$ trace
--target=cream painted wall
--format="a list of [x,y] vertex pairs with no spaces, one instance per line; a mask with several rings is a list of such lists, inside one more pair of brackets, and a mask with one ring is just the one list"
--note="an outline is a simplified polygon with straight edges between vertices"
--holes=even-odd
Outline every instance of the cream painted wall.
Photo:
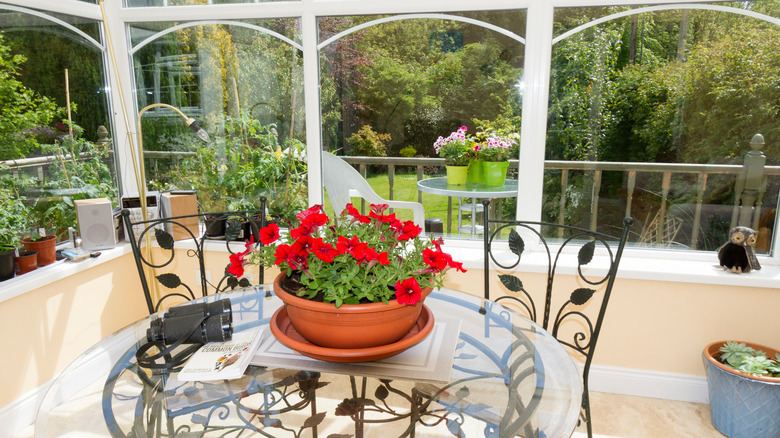
[[[711,342],[723,340],[736,340],[749,341],[775,348],[780,347],[780,331],[778,327],[778,311],[780,307],[780,290],[768,288],[740,287],[625,279],[617,278],[594,359],[593,366],[606,366],[704,376],[705,371],[701,356],[704,347]],[[483,270],[471,269],[466,273],[450,273],[446,285],[454,289],[471,292],[481,297],[483,289]],[[519,274],[527,289],[533,291],[542,291],[543,277],[538,274]],[[495,277],[491,285],[491,297],[505,290]],[[573,279],[569,277],[569,286],[574,285]],[[564,279],[557,280],[564,286]],[[537,303],[544,303],[536,298]]]
[[53,378],[81,353],[106,336],[147,314],[136,269],[132,257],[129,253],[61,280],[0,303],[0,329],[3,353],[0,358],[0,407],[8,405],[20,397],[44,384]]

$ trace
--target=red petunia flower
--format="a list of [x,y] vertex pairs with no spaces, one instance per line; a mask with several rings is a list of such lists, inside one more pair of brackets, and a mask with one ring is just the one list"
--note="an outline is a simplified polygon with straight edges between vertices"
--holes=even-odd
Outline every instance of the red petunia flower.
[[396,239],[400,241],[404,241],[412,239],[420,235],[422,231],[421,227],[420,227],[411,221],[406,221],[401,227],[399,236]]
[[367,224],[371,222],[368,216],[363,215],[354,207],[352,203],[348,203],[343,211],[346,211],[348,215],[352,216],[354,220]]
[[309,236],[313,233],[313,228],[310,224],[306,223],[300,223],[302,224],[298,227],[290,230],[290,237],[293,239],[297,239],[305,236]]
[[436,251],[429,248],[425,248],[422,253],[424,262],[429,266],[433,268],[438,271],[445,269],[452,260],[451,256],[447,254],[440,251]]
[[406,305],[414,305],[422,298],[421,289],[418,282],[413,276],[402,281],[398,281],[395,286],[396,292],[396,298],[399,304]]
[[259,230],[259,236],[260,240],[264,245],[268,245],[274,242],[280,238],[280,234],[279,227],[274,223],[272,223],[267,226]]
[[339,251],[330,244],[324,242],[320,237],[319,239],[313,239],[310,250],[316,257],[323,261],[327,263],[332,263],[335,257],[339,255]]
[[302,223],[306,223],[315,226],[321,226],[327,223],[329,219],[323,212],[321,203],[313,206],[306,210],[300,212],[296,214],[296,218],[300,220]]
[[237,277],[241,277],[244,273],[243,258],[240,254],[231,254],[229,258],[230,262],[230,265],[227,270],[231,274]]

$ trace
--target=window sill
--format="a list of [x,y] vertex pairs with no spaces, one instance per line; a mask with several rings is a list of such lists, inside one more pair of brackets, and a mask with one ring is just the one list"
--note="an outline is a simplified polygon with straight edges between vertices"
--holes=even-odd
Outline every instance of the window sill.
[[[741,274],[726,271],[718,266],[716,253],[692,253],[685,252],[673,253],[657,250],[638,250],[628,248],[624,253],[618,270],[618,279],[629,279],[670,282],[721,285],[740,287],[778,288],[780,284],[780,266],[772,265],[772,261],[766,258],[758,258],[762,265],[762,270]],[[463,263],[466,269],[484,269],[482,242],[453,242],[449,245],[445,245],[444,250],[452,255],[455,260]],[[546,259],[540,252],[532,253],[527,251],[523,256],[523,263],[514,270],[521,272],[544,273],[547,269]],[[558,266],[559,274],[576,275],[576,257],[564,257]],[[586,272],[590,275],[603,275],[606,271],[606,259],[597,255],[592,264]],[[515,256],[506,250],[506,257],[498,260],[507,260]]]
[[121,242],[114,248],[100,251],[101,255],[95,258],[90,258],[77,262],[70,261],[66,259],[58,261],[46,266],[37,268],[36,270],[13,278],[0,283],[0,303],[23,294],[29,291],[37,289],[93,267],[117,258],[132,252],[129,243],[125,242]]

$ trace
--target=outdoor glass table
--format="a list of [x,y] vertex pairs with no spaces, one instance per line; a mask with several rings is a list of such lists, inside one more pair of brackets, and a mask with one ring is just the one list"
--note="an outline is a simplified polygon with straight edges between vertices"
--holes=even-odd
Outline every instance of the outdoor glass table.
[[[556,340],[534,323],[501,306],[464,293],[445,289],[434,292],[424,301],[436,318],[456,318],[461,323],[449,381],[419,381],[338,372],[320,372],[269,366],[250,366],[240,380],[205,382],[177,382],[176,372],[147,370],[136,366],[135,351],[144,342],[151,317],[145,318],[105,338],[74,361],[57,378],[43,400],[35,423],[35,437],[76,436],[148,437],[165,436],[368,437],[414,436],[419,437],[450,436],[477,437],[570,437],[580,412],[582,385],[574,362]],[[205,298],[231,298],[235,331],[269,324],[270,318],[281,303],[268,285]]]
[[436,177],[420,180],[418,181],[417,186],[419,191],[437,195],[462,198],[467,197],[472,198],[471,215],[472,219],[471,234],[471,238],[475,238],[477,226],[474,219],[477,209],[477,199],[511,198],[517,196],[518,181],[514,179],[506,179],[503,186],[487,186],[483,184],[478,184],[468,183],[464,185],[448,185],[446,177]]

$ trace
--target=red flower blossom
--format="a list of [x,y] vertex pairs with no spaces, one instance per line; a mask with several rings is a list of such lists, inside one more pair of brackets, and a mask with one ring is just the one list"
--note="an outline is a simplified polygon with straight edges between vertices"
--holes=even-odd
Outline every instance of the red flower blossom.
[[230,262],[230,266],[227,269],[229,273],[238,277],[243,276],[244,272],[243,261],[243,257],[238,254],[231,254],[229,258]]
[[373,210],[369,213],[369,217],[372,218],[376,219],[380,222],[381,222],[389,224],[393,224],[397,222],[398,221],[395,216],[395,212],[389,215],[382,215],[375,213]]
[[311,248],[311,252],[318,258],[323,261],[327,263],[332,263],[335,257],[339,255],[339,251],[330,244],[326,243],[320,238],[312,240]]
[[[274,242],[280,238],[279,227],[274,223],[272,223],[267,226],[259,230],[259,236],[260,240],[264,245],[268,245]],[[255,237],[251,235],[252,239]]]
[[336,248],[340,254],[349,253],[356,258],[361,257],[360,253],[367,247],[367,244],[359,241],[357,236],[354,236],[350,239],[343,236],[338,236]]
[[353,205],[352,203],[348,203],[344,210],[349,215],[359,222],[367,224],[370,223],[370,218],[361,214]]
[[313,206],[306,210],[300,212],[296,214],[296,218],[300,220],[302,224],[306,223],[312,226],[321,226],[327,223],[329,219],[323,212],[321,203]]
[[400,230],[400,234],[398,235],[397,240],[402,241],[410,240],[420,235],[422,231],[421,227],[420,227],[411,221],[406,221],[402,226]]
[[313,228],[310,224],[306,223],[300,223],[302,224],[298,227],[290,230],[290,237],[293,239],[297,239],[305,236],[309,236],[313,233]]
[[395,286],[396,292],[396,298],[399,304],[406,305],[414,305],[422,298],[421,289],[417,281],[413,276],[402,281],[398,281]]
[[435,251],[430,248],[425,248],[422,253],[424,262],[429,266],[433,268],[438,271],[445,269],[452,260],[451,256],[447,254],[440,251]]

